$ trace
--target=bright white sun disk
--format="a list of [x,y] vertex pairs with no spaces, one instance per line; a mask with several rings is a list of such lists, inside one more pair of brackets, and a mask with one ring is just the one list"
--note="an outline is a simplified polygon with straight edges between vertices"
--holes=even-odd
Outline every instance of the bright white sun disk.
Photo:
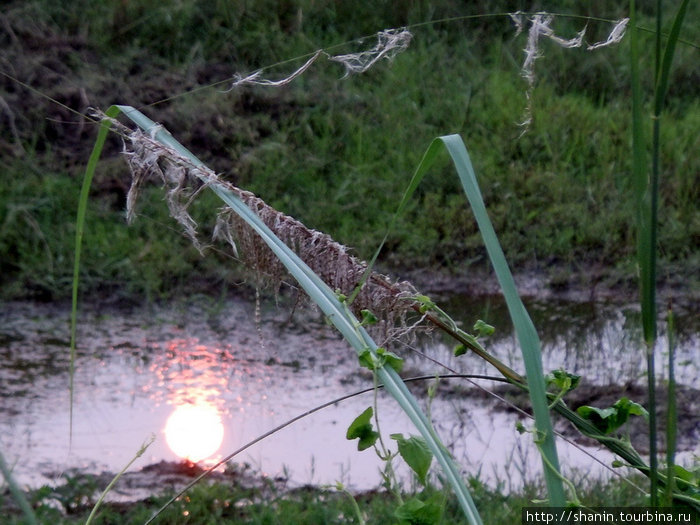
[[224,429],[220,414],[213,406],[206,404],[193,405],[193,404],[177,406],[168,419],[164,430],[167,443],[171,450],[178,456],[193,462],[197,462],[209,458],[218,450],[223,441]]

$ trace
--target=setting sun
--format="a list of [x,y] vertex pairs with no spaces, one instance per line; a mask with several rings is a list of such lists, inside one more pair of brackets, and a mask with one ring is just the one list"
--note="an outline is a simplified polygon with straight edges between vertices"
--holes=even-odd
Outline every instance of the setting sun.
[[219,449],[223,440],[224,428],[219,412],[212,405],[206,404],[193,405],[193,404],[177,406],[168,419],[164,430],[168,446],[178,456],[193,462],[197,462],[210,457]]

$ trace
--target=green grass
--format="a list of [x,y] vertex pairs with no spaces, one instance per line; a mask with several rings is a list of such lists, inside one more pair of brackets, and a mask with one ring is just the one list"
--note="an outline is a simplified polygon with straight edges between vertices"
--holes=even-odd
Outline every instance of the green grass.
[[[0,249],[4,254],[0,266],[3,276],[3,292],[5,296],[21,296],[43,300],[63,299],[70,288],[71,278],[67,273],[72,264],[78,194],[74,180],[66,175],[47,177],[35,167],[19,163],[8,168],[15,183],[3,186],[0,195],[5,213],[0,224]],[[186,283],[198,267],[212,264],[208,271],[210,281],[216,271],[212,262],[207,264],[173,226],[165,208],[161,206],[162,196],[155,188],[145,196],[152,204],[148,219],[139,222],[133,229],[127,228],[123,213],[112,209],[108,199],[98,197],[91,200],[88,211],[89,226],[85,234],[84,266],[81,276],[87,290],[115,296],[159,298],[179,282]],[[174,252],[181,256],[172,257]]]
[[[213,484],[200,484],[170,506],[161,516],[159,523],[165,524],[194,523],[286,524],[326,523],[330,524],[355,523],[353,508],[348,496],[331,490],[307,487],[292,490],[275,488],[262,482],[259,488],[246,488],[233,484],[218,482]],[[94,502],[95,481],[89,476],[73,479],[62,488],[54,489],[43,488],[29,495],[41,524],[68,525],[84,523]],[[512,493],[505,493],[502,488],[489,487],[474,477],[468,483],[487,525],[509,525],[520,522],[520,508],[534,505],[530,502],[541,493],[542,487],[530,485]],[[582,501],[588,506],[641,506],[647,504],[643,495],[624,482],[617,479],[602,482],[581,476],[576,481]],[[129,504],[105,503],[94,522],[98,524],[144,523],[169,497],[167,493],[161,496],[153,496],[143,501]],[[395,500],[389,493],[379,490],[355,495],[368,523],[396,523],[393,514],[397,506]],[[443,523],[457,524],[466,523],[456,502],[450,496],[446,503]],[[6,524],[13,525],[24,523],[15,509],[8,512]],[[0,509],[6,503],[11,503],[3,493],[0,497]],[[430,488],[422,497],[433,495],[442,496]]]
[[[516,124],[523,113],[525,84],[519,74],[524,36],[515,39],[509,21],[502,16],[417,27],[412,45],[391,64],[385,63],[363,75],[339,80],[343,69],[322,59],[293,84],[280,90],[257,88],[225,94],[209,88],[143,110],[169,128],[184,131],[178,137],[209,165],[239,186],[259,193],[269,204],[355,248],[360,256],[368,258],[376,247],[425,145],[437,135],[459,132],[470,146],[490,213],[510,263],[521,271],[533,270],[560,276],[591,269],[611,277],[628,274],[634,259],[634,209],[630,202],[629,67],[627,44],[591,53],[544,44],[545,57],[538,62],[532,130],[521,138]],[[38,56],[27,47],[7,49],[16,76],[63,103],[81,108],[79,88],[84,87],[91,104],[104,108],[117,99],[139,106],[245,72],[400,23],[429,20],[427,4],[415,3],[400,16],[393,16],[388,2],[366,19],[340,24],[342,7],[324,4],[315,9],[302,3],[302,27],[294,26],[297,14],[252,6],[243,16],[209,4],[205,9],[187,9],[188,2],[156,9],[169,16],[154,16],[139,2],[129,2],[126,14],[115,1],[79,13],[91,23],[80,25],[76,9],[30,1],[7,16],[19,38],[83,38],[88,47],[69,46]],[[70,276],[67,238],[72,225],[78,170],[86,161],[94,127],[87,125],[76,142],[75,126],[60,125],[46,115],[73,121],[76,116],[5,79],[0,84],[0,93],[12,108],[26,154],[21,160],[9,158],[4,169],[12,183],[0,189],[2,296],[68,297]],[[84,281],[90,290],[110,290],[133,296],[156,296],[185,289],[188,272],[215,287],[239,280],[234,271],[221,269],[220,259],[201,259],[180,235],[166,231],[160,224],[173,225],[158,206],[147,206],[147,218],[125,233],[121,216],[127,175],[116,155],[120,146],[116,139],[111,145],[112,162],[98,173],[87,233],[101,249],[85,254]],[[695,49],[680,44],[662,130],[662,177],[659,238],[661,277],[680,277],[697,263],[700,232],[698,161],[700,102],[692,95],[698,70]],[[459,187],[445,163],[398,222],[381,257],[382,264],[405,268],[426,267],[453,270],[468,264],[485,266],[485,256],[476,227],[465,208]],[[448,1],[436,3],[432,18],[467,14]],[[272,77],[282,76],[302,63],[297,60],[266,71]],[[42,60],[57,60],[56,74],[36,76]],[[641,33],[642,60],[650,59],[653,36]],[[561,19],[556,29],[565,32],[579,28],[581,21]],[[159,47],[163,34],[180,35],[172,50]],[[591,22],[591,38],[602,36],[609,25]],[[613,5],[600,7],[599,15],[618,16]],[[640,23],[653,28],[648,12],[642,12]],[[2,131],[1,144],[12,145],[14,138]],[[163,255],[173,252],[186,254],[179,262]],[[498,11],[499,5],[483,5],[481,13]],[[698,38],[694,28],[686,28],[686,38]],[[12,214],[19,206],[32,214]],[[347,45],[333,52],[354,50]]]

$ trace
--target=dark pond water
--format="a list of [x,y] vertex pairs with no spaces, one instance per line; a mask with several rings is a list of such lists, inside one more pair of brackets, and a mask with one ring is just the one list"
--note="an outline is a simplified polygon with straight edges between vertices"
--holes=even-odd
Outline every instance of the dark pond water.
[[[290,316],[290,309],[266,304],[257,320],[254,305],[238,299],[219,303],[201,301],[168,306],[123,309],[84,306],[80,317],[79,352],[76,364],[72,443],[70,429],[68,306],[27,303],[5,303],[0,314],[0,448],[19,482],[32,486],[56,482],[73,467],[96,473],[119,471],[152,434],[156,440],[133,466],[133,470],[162,461],[178,461],[164,428],[177,407],[205,406],[208,414],[184,427],[203,427],[214,419],[214,427],[203,432],[207,438],[223,432],[222,442],[203,463],[213,462],[292,417],[333,399],[372,385],[370,376],[360,371],[352,349],[312,313]],[[583,376],[586,384],[605,389],[607,385],[639,382],[646,368],[638,331],[638,311],[632,304],[532,301],[527,305],[542,339],[545,371],[561,367]],[[345,432],[351,421],[373,402],[372,394],[364,394],[317,412],[243,452],[233,460],[247,463],[265,476],[283,476],[295,484],[343,482],[360,490],[377,486],[381,464],[372,451],[357,452],[355,443],[345,440]],[[516,433],[514,426],[518,417],[468,383],[460,382],[460,395],[438,395],[430,404],[430,412],[439,434],[468,474],[508,485],[539,476],[542,466],[529,436]],[[486,344],[487,348],[517,371],[522,370],[518,347],[501,300],[497,296],[468,297],[452,296],[440,304],[468,327],[479,317],[498,328]],[[677,380],[693,391],[699,389],[700,321],[691,308],[677,310]],[[612,455],[591,447],[578,448],[560,440],[559,451],[565,471],[604,476]],[[412,347],[464,373],[496,375],[475,356],[452,357],[451,344],[437,336],[421,338]],[[380,392],[378,404],[382,434],[412,433],[411,426],[390,399]],[[406,346],[395,349],[406,358],[406,375],[434,374],[445,371]],[[658,349],[659,377],[667,376],[665,330],[662,325]],[[685,436],[683,457],[688,461],[700,454],[695,433]],[[411,388],[427,407],[427,383]],[[133,491],[116,488],[113,498],[135,497]],[[694,433],[700,424],[696,414],[686,414]],[[479,385],[492,389],[492,382],[479,381]]]

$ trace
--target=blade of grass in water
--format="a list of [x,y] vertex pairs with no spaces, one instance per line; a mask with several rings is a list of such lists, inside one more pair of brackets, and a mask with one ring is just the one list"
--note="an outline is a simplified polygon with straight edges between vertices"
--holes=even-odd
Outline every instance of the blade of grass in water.
[[424,156],[422,163],[426,162],[425,172],[443,144],[450,155],[459,177],[475,218],[492,264],[505,298],[509,313],[513,322],[523,355],[527,376],[527,381],[535,419],[536,433],[535,440],[542,455],[544,474],[549,496],[549,504],[553,506],[564,506],[566,502],[549,410],[541,361],[541,344],[535,328],[520,298],[503,252],[487,212],[467,150],[459,134],[440,137],[433,142]]
[[649,433],[651,500],[653,506],[658,505],[658,476],[654,347],[656,340],[656,284],[658,199],[660,166],[660,134],[661,118],[673,57],[689,1],[683,0],[674,19],[663,54],[661,50],[662,2],[657,0],[657,11],[655,43],[655,86],[652,121],[652,153],[651,174],[647,176],[642,113],[642,104],[635,0],[630,0],[631,36],[630,49],[633,103],[633,174],[637,215],[637,253],[640,276],[640,290],[643,332],[646,349],[649,416]]
[[[104,120],[100,125],[96,141],[88,161],[79,198],[78,208],[76,220],[76,231],[74,251],[74,258],[70,334],[69,394],[70,399],[69,416],[69,425],[70,443],[72,443],[73,417],[74,381],[76,350],[76,335],[80,262],[89,193],[94,173],[110,127],[109,121]],[[110,118],[116,117],[120,111],[110,107],[106,114]]]
[[675,343],[675,326],[673,313],[670,308],[667,316],[668,358],[669,374],[668,381],[666,431],[666,483],[664,497],[664,505],[669,506],[673,505],[673,496],[675,481],[675,458],[677,431],[677,418],[676,387],[674,365]]
[[[349,311],[338,299],[333,291],[291,250],[263,223],[261,219],[234,194],[222,186],[210,184],[210,188],[257,232],[306,292],[358,353],[368,349],[376,355],[377,346],[364,329]],[[420,408],[417,402],[396,372],[390,367],[386,366],[378,368],[377,373],[384,387],[395,399],[422,435],[441,467],[445,477],[454,491],[467,520],[474,525],[481,525],[482,521],[477,509],[456,465],[436,434],[430,422]],[[105,113],[109,117],[115,117],[119,112],[123,113],[148,134],[186,159],[197,167],[204,167],[203,163],[177,141],[166,131],[137,110],[129,106],[113,106]],[[96,143],[90,159],[99,158],[104,141]],[[89,166],[86,181],[92,180],[96,161]],[[76,244],[81,241],[77,237]],[[106,126],[110,122],[105,120]]]
[[[442,149],[446,148],[451,157],[471,206],[506,300],[522,349],[526,366],[528,387],[534,409],[537,432],[536,441],[542,453],[545,477],[551,505],[564,506],[565,498],[547,400],[541,362],[540,342],[533,324],[520,298],[501,247],[487,213],[467,151],[461,138],[457,134],[437,138],[430,144],[406,189],[398,208],[388,228],[389,231]],[[371,261],[374,261],[384,242],[383,240]]]
[[[599,430],[587,420],[583,418],[566,406],[562,401],[554,405],[553,409],[568,420],[585,435],[598,440],[603,445],[622,458],[629,464],[644,474],[649,476],[649,467],[639,455],[629,444],[617,439],[611,439],[607,436],[601,436]],[[404,210],[408,202],[419,185],[442,148],[438,138],[427,150],[406,189],[395,214],[391,220],[383,240],[372,259],[375,260],[398,217]],[[490,362],[508,379],[517,383],[526,381],[521,378],[514,378],[512,373],[506,372],[494,363],[494,359],[492,355]],[[446,331],[449,335],[454,336],[454,332]],[[673,497],[678,498],[680,494],[674,493]],[[441,325],[437,324],[439,328],[444,329]]]
[[656,332],[655,323],[655,293],[654,282],[655,253],[652,245],[653,231],[650,196],[648,192],[647,165],[643,113],[643,104],[639,66],[638,31],[636,17],[636,7],[635,0],[630,0],[630,49],[632,96],[632,173],[636,210],[637,234],[637,262],[639,270],[640,298],[642,313],[642,327],[646,350],[649,417],[650,467],[649,474],[651,486],[652,502],[655,497],[657,481],[656,448],[655,399],[655,381],[653,347]]
[[104,490],[93,507],[84,525],[90,525],[93,520],[97,516],[97,512],[104,500],[106,496],[125,472],[129,469],[132,464],[144,454],[146,450],[155,440],[155,434],[153,434],[149,440],[143,444],[132,459],[127,464],[111,481]]

